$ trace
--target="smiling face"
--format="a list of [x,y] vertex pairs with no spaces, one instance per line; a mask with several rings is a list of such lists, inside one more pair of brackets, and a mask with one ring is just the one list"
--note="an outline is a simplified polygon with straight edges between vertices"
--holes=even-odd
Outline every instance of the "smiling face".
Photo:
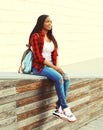
[[47,30],[48,31],[52,29],[52,21],[50,17],[47,17],[44,22],[43,29]]

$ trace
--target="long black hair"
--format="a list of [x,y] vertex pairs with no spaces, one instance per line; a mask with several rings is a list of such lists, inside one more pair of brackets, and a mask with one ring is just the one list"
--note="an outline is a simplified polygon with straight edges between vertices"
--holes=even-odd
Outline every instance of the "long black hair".
[[[48,15],[42,15],[38,17],[37,22],[30,35],[29,40],[29,45],[30,43],[30,39],[32,35],[32,34],[36,33],[40,33],[38,32],[42,31],[45,19],[50,16]],[[58,45],[56,40],[52,33],[52,28],[50,31],[49,29],[47,35],[50,40],[52,40],[56,47],[57,49],[58,47]]]

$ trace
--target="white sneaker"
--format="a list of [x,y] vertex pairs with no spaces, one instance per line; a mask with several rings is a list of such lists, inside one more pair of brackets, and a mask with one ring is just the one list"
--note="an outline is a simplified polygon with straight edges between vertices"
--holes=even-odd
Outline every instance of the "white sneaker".
[[70,122],[75,122],[77,120],[75,116],[71,111],[69,107],[67,108],[66,108],[63,110],[64,114],[65,115],[67,120]]
[[54,114],[55,116],[60,118],[64,120],[66,120],[70,122],[75,122],[77,120],[73,113],[71,111],[69,107],[64,109],[63,111],[61,107],[61,106],[53,112],[53,116]]
[[61,105],[58,109],[59,113],[63,114],[63,111]]
[[53,115],[57,116],[55,117],[60,117],[61,119],[63,112],[63,111],[61,107],[61,106],[53,112]]

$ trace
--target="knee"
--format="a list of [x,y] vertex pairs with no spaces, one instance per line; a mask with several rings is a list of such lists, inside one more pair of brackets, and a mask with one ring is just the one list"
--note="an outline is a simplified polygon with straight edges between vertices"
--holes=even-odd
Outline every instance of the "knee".
[[69,77],[66,73],[64,76],[64,80],[70,80],[70,75]]
[[61,84],[65,83],[64,82],[63,77],[60,75],[58,78],[58,82]]
[[59,78],[59,82],[62,84],[64,81],[62,77],[60,80]]
[[61,84],[63,84],[65,79],[65,81],[68,81],[70,80],[70,78],[67,74],[63,76],[59,75],[56,81],[57,81]]

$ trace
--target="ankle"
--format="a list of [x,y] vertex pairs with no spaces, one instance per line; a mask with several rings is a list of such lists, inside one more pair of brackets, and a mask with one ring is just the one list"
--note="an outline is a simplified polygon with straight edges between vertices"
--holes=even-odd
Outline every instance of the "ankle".
[[70,108],[71,107],[66,107],[68,108],[63,109],[64,114],[70,114],[68,115],[72,114],[72,112]]
[[67,107],[62,110],[64,111],[70,110],[70,107]]

